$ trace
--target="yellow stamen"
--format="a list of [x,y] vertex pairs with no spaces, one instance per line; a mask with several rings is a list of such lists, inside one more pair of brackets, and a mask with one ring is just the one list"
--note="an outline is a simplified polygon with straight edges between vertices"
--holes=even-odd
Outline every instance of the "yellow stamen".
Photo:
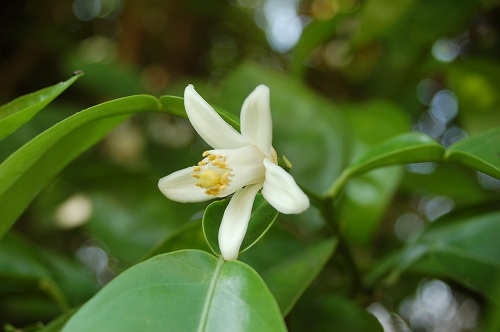
[[225,156],[212,154],[208,151],[206,151],[202,154],[204,159],[198,163],[198,166],[194,166],[193,169],[194,173],[191,175],[199,181],[194,184],[201,188],[206,189],[204,194],[218,196],[221,190],[225,190],[230,182],[231,171],[227,166]]
[[216,171],[209,169],[207,169],[200,173],[200,179],[201,187],[204,188],[210,188],[217,185],[221,179],[221,175]]

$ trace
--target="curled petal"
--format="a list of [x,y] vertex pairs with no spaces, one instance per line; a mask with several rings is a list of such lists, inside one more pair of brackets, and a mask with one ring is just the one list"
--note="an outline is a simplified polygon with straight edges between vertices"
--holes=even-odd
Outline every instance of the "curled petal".
[[211,106],[197,93],[192,85],[188,85],[185,90],[184,95],[184,103],[189,120],[198,134],[202,137],[204,141],[215,149],[222,148],[237,148],[248,144],[247,140],[231,126],[223,120]]
[[219,245],[222,255],[226,261],[237,259],[240,247],[244,238],[248,225],[254,200],[257,193],[261,188],[261,184],[254,185],[251,185],[237,191],[231,199],[229,204],[224,213],[218,235]]
[[264,181],[262,193],[265,199],[278,211],[285,214],[295,214],[303,212],[309,207],[309,199],[299,187],[296,183],[292,176],[279,166],[268,159],[264,159],[264,165],[266,169],[265,181]]
[[169,199],[180,202],[199,202],[211,199],[214,196],[209,196],[205,194],[205,190],[195,185],[197,181],[192,175],[193,173],[193,167],[189,167],[175,172],[160,179],[158,185],[161,192]]
[[254,90],[244,101],[241,112],[241,132],[244,137],[259,148],[262,152],[268,156],[270,156],[270,150],[272,142],[272,123],[270,105],[269,88],[264,85],[259,85]]

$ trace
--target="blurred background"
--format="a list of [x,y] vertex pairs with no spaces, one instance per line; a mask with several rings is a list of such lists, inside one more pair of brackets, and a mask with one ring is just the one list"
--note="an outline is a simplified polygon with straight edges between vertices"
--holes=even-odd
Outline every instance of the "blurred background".
[[[182,96],[185,85],[192,82],[204,98],[237,114],[245,97],[259,82],[270,85],[278,151],[294,163],[299,181],[319,193],[329,187],[346,163],[367,147],[408,129],[425,133],[447,146],[469,135],[500,125],[500,8],[498,0],[218,0],[148,1],[104,0],[4,1],[0,21],[0,103],[69,78],[76,69],[86,74],[29,123],[0,143],[0,161],[48,127],[81,110],[108,100],[134,94],[171,95]],[[190,220],[198,220],[205,205],[183,205],[168,201],[157,190],[158,178],[197,162],[204,146],[187,121],[160,114],[143,114],[131,118],[66,168],[33,202],[0,247],[0,322],[23,326],[39,321],[47,322],[61,314],[61,302],[57,293],[42,284],[54,279],[71,308],[85,301],[116,274],[154,252],[202,245],[203,238],[178,239],[162,249],[162,245]],[[369,269],[385,254],[407,242],[429,224],[450,212],[470,208],[487,210],[499,203],[500,180],[459,167],[429,163],[382,170],[382,183],[378,175],[354,181],[338,212],[362,268]],[[318,314],[314,318],[317,330],[326,330],[333,319],[340,323],[343,314],[367,308],[388,331],[480,331],[484,298],[426,266],[381,295],[357,301],[354,309],[344,300],[342,286],[347,276],[339,276],[334,268],[323,273],[286,320],[293,331],[310,325],[312,317],[299,312],[312,303]],[[262,259],[267,245],[282,246],[282,256],[311,242],[322,223],[314,211],[299,217],[280,216],[281,222],[263,244],[241,257],[257,269],[270,263]],[[349,220],[370,220],[368,225],[349,226]],[[326,296],[325,284],[336,296]],[[367,198],[363,203],[353,197]]]

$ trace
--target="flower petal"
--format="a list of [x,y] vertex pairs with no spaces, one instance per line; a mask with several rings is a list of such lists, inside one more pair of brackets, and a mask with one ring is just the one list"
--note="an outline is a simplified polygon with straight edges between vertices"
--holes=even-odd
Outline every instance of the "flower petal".
[[240,119],[241,123],[241,131],[242,135],[261,150],[265,154],[270,157],[272,140],[272,121],[270,107],[269,87],[263,85],[259,85],[254,90],[245,100],[242,107]]
[[286,214],[296,214],[305,211],[309,206],[309,199],[299,187],[296,183],[292,176],[279,166],[268,159],[264,159],[264,164],[266,172],[262,193],[265,199],[276,209],[280,212]]
[[169,199],[180,202],[199,202],[208,200],[215,197],[205,195],[205,190],[195,185],[197,179],[192,176],[193,172],[193,167],[188,167],[188,168],[177,171],[160,179],[158,185],[161,192]]
[[218,149],[208,151],[213,155],[219,155],[226,158],[226,165],[230,170],[230,181],[226,188],[220,191],[220,195],[216,195],[219,197],[224,197],[229,195],[245,186],[263,182],[265,177],[265,170],[263,163],[265,156],[255,145],[247,145],[237,149]]
[[215,149],[222,148],[237,148],[248,144],[247,140],[231,126],[223,120],[211,106],[197,93],[192,85],[188,85],[185,90],[184,95],[184,102],[187,114],[190,121],[194,128],[204,141]]
[[231,199],[229,204],[224,213],[218,235],[219,245],[222,255],[226,261],[237,259],[240,247],[244,238],[248,225],[254,200],[257,193],[261,188],[262,184],[254,184],[237,191]]

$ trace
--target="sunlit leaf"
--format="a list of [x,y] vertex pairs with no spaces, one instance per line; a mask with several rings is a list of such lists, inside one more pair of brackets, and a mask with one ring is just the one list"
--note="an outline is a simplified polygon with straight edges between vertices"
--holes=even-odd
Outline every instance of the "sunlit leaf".
[[448,160],[460,163],[487,174],[500,179],[500,127],[475,135],[458,142],[449,147],[446,155],[447,161]]
[[193,250],[186,250],[158,256],[135,266],[121,274],[104,288],[75,314],[64,327],[63,331],[139,331],[143,330],[160,331],[164,330],[185,331],[286,331],[278,306],[265,284],[255,271],[247,265],[238,261],[226,262],[207,253]]
[[131,115],[138,112],[154,111],[158,112],[162,109],[157,99],[151,96],[141,95],[123,98],[100,104],[78,113],[57,124],[32,140],[13,154],[0,165],[0,210],[2,214],[0,221],[0,238],[7,231],[32,200],[47,183],[62,169],[80,154],[98,141],[112,129]]
[[336,239],[330,239],[318,243],[302,252],[291,256],[279,262],[268,269],[261,272],[262,277],[275,297],[282,312],[283,316],[287,315],[297,301],[305,290],[312,282],[322,269],[328,260],[333,254],[337,243]]
[[0,140],[1,140],[13,132],[19,127],[30,120],[40,111],[65,90],[76,81],[79,77],[83,75],[83,72],[77,72],[68,80],[32,93],[19,97],[12,101],[0,107]]
[[[270,228],[278,215],[278,213],[264,198],[262,194],[258,194],[253,204],[252,211],[247,231],[240,248],[240,252],[243,252],[255,244]],[[229,198],[211,203],[205,211],[203,218],[203,229],[207,242],[216,255],[220,255],[220,250],[218,242],[218,233],[224,212],[229,203]]]

